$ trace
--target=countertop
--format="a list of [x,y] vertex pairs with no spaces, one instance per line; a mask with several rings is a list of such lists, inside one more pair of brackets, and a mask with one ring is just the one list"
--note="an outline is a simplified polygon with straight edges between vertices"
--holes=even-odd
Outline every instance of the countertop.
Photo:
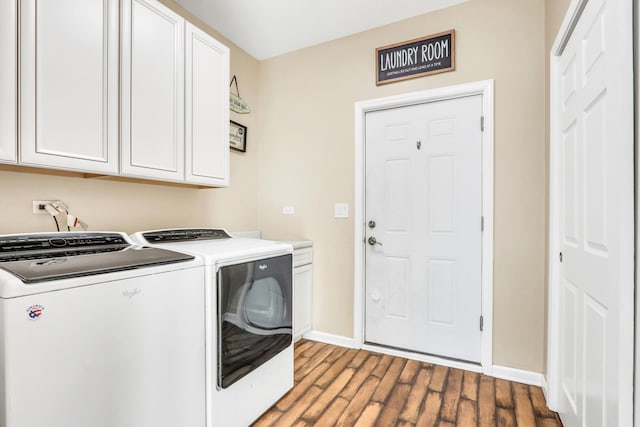
[[292,244],[291,245],[293,246],[294,250],[308,248],[312,247],[313,243],[312,241],[308,240],[285,240],[281,242]]

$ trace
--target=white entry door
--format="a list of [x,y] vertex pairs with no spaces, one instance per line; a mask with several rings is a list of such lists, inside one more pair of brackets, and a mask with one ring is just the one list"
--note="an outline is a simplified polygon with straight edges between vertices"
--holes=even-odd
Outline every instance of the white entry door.
[[481,329],[482,177],[482,136],[481,132],[482,96],[477,95],[366,113],[366,127],[365,220],[366,224],[365,277],[366,298],[365,307],[365,342],[468,361],[481,362]]
[[552,329],[557,324],[557,340],[549,344],[558,356],[558,381],[554,388],[559,397],[558,409],[565,427],[582,426],[632,426],[633,328],[633,144],[631,49],[631,2],[588,0],[560,56],[555,59],[553,76],[555,96],[553,148],[555,155],[557,202],[556,211],[557,234],[551,238],[557,241],[551,265],[558,273],[551,289],[552,295],[557,295],[558,306],[552,313]]

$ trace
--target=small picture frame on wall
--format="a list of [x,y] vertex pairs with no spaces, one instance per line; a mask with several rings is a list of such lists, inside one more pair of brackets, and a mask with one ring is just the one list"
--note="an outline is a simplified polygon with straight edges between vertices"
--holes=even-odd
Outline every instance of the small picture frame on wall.
[[230,123],[230,130],[229,134],[230,142],[230,148],[234,150],[242,152],[246,152],[247,127],[240,124],[231,120]]

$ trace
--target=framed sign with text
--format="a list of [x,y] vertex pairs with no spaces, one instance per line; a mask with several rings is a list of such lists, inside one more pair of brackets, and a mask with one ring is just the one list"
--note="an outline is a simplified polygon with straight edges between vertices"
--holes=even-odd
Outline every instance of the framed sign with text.
[[455,29],[417,39],[382,47],[376,49],[376,84],[378,85],[455,70]]
[[231,120],[229,130],[230,148],[234,150],[242,152],[246,152],[247,127],[236,122]]

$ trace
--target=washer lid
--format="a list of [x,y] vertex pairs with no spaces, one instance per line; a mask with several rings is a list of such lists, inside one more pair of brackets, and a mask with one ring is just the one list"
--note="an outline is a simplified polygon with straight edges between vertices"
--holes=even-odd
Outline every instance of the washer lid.
[[0,236],[0,268],[9,272],[27,284],[66,278],[79,277],[165,264],[175,263],[194,259],[193,256],[165,249],[134,246],[120,233],[56,233],[54,234],[31,234]]

